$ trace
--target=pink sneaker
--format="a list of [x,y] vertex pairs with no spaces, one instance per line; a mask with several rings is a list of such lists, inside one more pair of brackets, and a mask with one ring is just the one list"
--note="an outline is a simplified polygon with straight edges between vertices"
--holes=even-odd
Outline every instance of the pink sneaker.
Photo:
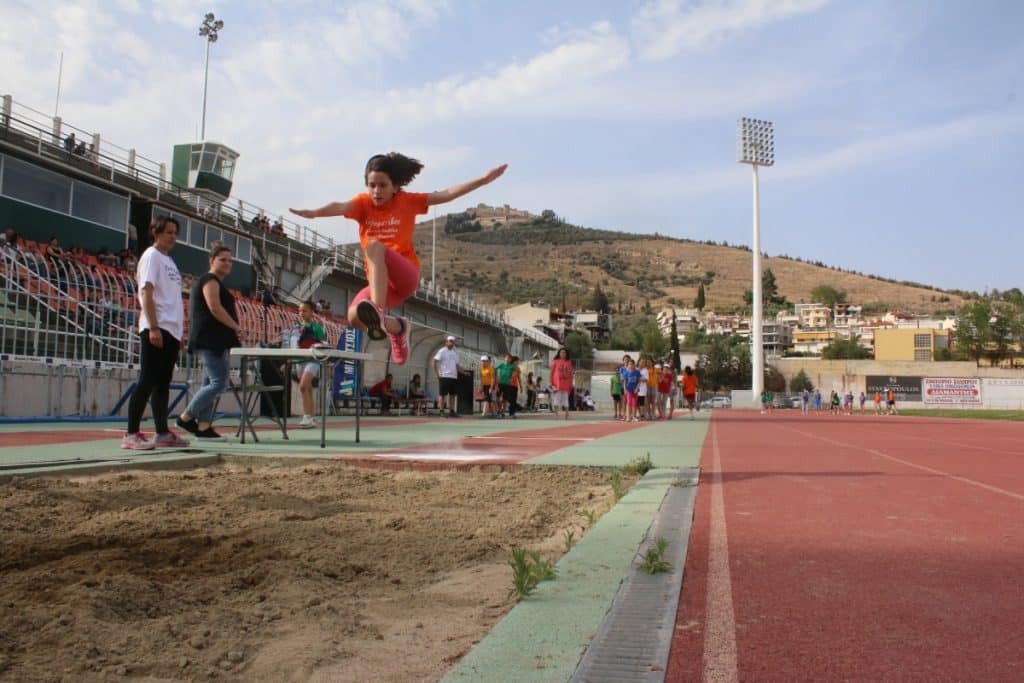
[[384,310],[369,300],[362,300],[357,304],[356,311],[357,318],[365,325],[368,337],[373,340],[382,340],[388,335],[383,326],[384,322]]
[[409,352],[409,338],[411,325],[407,319],[400,317],[395,318],[402,326],[402,332],[395,334],[388,334],[391,347],[391,360],[397,365],[403,365],[407,361]]
[[137,450],[152,450],[155,446],[154,442],[147,440],[141,433],[137,432],[132,434],[125,434],[122,439],[120,446],[122,449]]
[[189,445],[189,441],[180,437],[173,432],[169,431],[165,433],[157,434],[153,442],[154,446],[162,448],[170,447],[175,448],[185,447]]

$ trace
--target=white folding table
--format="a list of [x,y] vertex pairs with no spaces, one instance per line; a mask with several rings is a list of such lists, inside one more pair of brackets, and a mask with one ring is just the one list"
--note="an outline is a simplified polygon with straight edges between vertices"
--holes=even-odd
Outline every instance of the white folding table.
[[[245,443],[245,428],[252,430],[252,417],[249,413],[250,396],[254,393],[248,381],[248,364],[253,361],[266,360],[275,360],[285,363],[284,390],[290,391],[291,364],[315,362],[320,365],[320,381],[319,385],[321,413],[320,417],[321,429],[321,448],[325,448],[326,419],[328,412],[329,388],[333,382],[333,368],[339,362],[354,361],[356,365],[356,385],[354,390],[356,403],[355,442],[360,442],[360,432],[361,392],[363,380],[363,362],[372,358],[371,354],[330,348],[309,348],[305,349],[285,348],[241,347],[230,349],[230,356],[240,358],[240,390],[242,398],[241,412],[242,416],[241,442]],[[282,412],[282,433],[287,440],[287,423],[288,411],[287,407]]]

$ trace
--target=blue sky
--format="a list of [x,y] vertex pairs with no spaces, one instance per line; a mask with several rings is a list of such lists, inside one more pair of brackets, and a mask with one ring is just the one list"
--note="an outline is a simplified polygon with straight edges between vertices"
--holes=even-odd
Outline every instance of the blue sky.
[[[741,115],[773,120],[776,130],[776,167],[761,170],[762,247],[770,255],[786,254],[879,275],[964,290],[1023,288],[1024,54],[1024,3],[1001,1],[658,0],[576,1],[423,0],[348,2],[59,2],[6,0],[0,4],[0,92],[44,113],[55,110],[59,54],[65,53],[59,113],[69,123],[156,160],[169,162],[172,145],[198,138],[206,42],[196,34],[204,13],[211,10],[226,23],[211,53],[206,134],[241,151],[234,194],[275,214],[349,197],[361,189],[363,163],[373,153],[396,150],[424,160],[427,168],[409,189],[429,191],[470,179],[501,162],[511,164],[505,178],[440,210],[444,212],[486,202],[539,212],[547,208],[581,226],[751,244],[751,172],[735,161],[735,124]],[[312,227],[342,240],[355,240],[355,225],[343,219],[320,219]]]

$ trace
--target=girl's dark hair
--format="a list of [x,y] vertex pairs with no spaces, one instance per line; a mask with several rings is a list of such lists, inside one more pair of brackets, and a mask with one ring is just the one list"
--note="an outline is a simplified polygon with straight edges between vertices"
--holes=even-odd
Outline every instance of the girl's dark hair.
[[209,260],[213,260],[220,254],[224,252],[231,252],[231,249],[223,242],[218,240],[211,243],[209,251]]
[[308,299],[302,302],[301,301],[300,306],[304,305],[308,305],[315,313],[316,309],[316,306],[312,299]]
[[688,375],[692,375],[693,374],[693,370],[690,366],[686,365],[684,369],[684,373]]
[[402,188],[412,181],[423,168],[423,164],[417,160],[396,152],[392,152],[384,155],[374,155],[367,162],[364,173],[364,184],[366,183],[370,172],[382,172],[387,174],[395,188]]
[[158,234],[165,232],[167,224],[170,223],[174,225],[178,234],[182,231],[180,225],[176,219],[170,216],[162,215],[154,217],[151,222],[149,228],[150,235],[155,237]]
[[566,360],[571,360],[571,356],[568,349],[562,345],[556,352],[556,358],[560,358],[561,351],[565,351],[566,355],[565,356]]

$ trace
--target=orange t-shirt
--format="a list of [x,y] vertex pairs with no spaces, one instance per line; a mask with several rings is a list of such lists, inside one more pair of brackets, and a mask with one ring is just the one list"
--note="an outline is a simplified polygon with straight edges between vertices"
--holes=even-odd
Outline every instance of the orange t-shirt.
[[428,194],[399,191],[385,204],[379,207],[374,204],[368,193],[360,193],[351,199],[349,212],[344,215],[360,224],[359,234],[361,247],[365,250],[370,239],[375,239],[397,252],[418,268],[420,263],[413,244],[413,236],[416,215],[427,213],[427,202]]
[[697,378],[696,374],[688,375],[683,373],[681,382],[684,396],[695,395],[697,390]]

